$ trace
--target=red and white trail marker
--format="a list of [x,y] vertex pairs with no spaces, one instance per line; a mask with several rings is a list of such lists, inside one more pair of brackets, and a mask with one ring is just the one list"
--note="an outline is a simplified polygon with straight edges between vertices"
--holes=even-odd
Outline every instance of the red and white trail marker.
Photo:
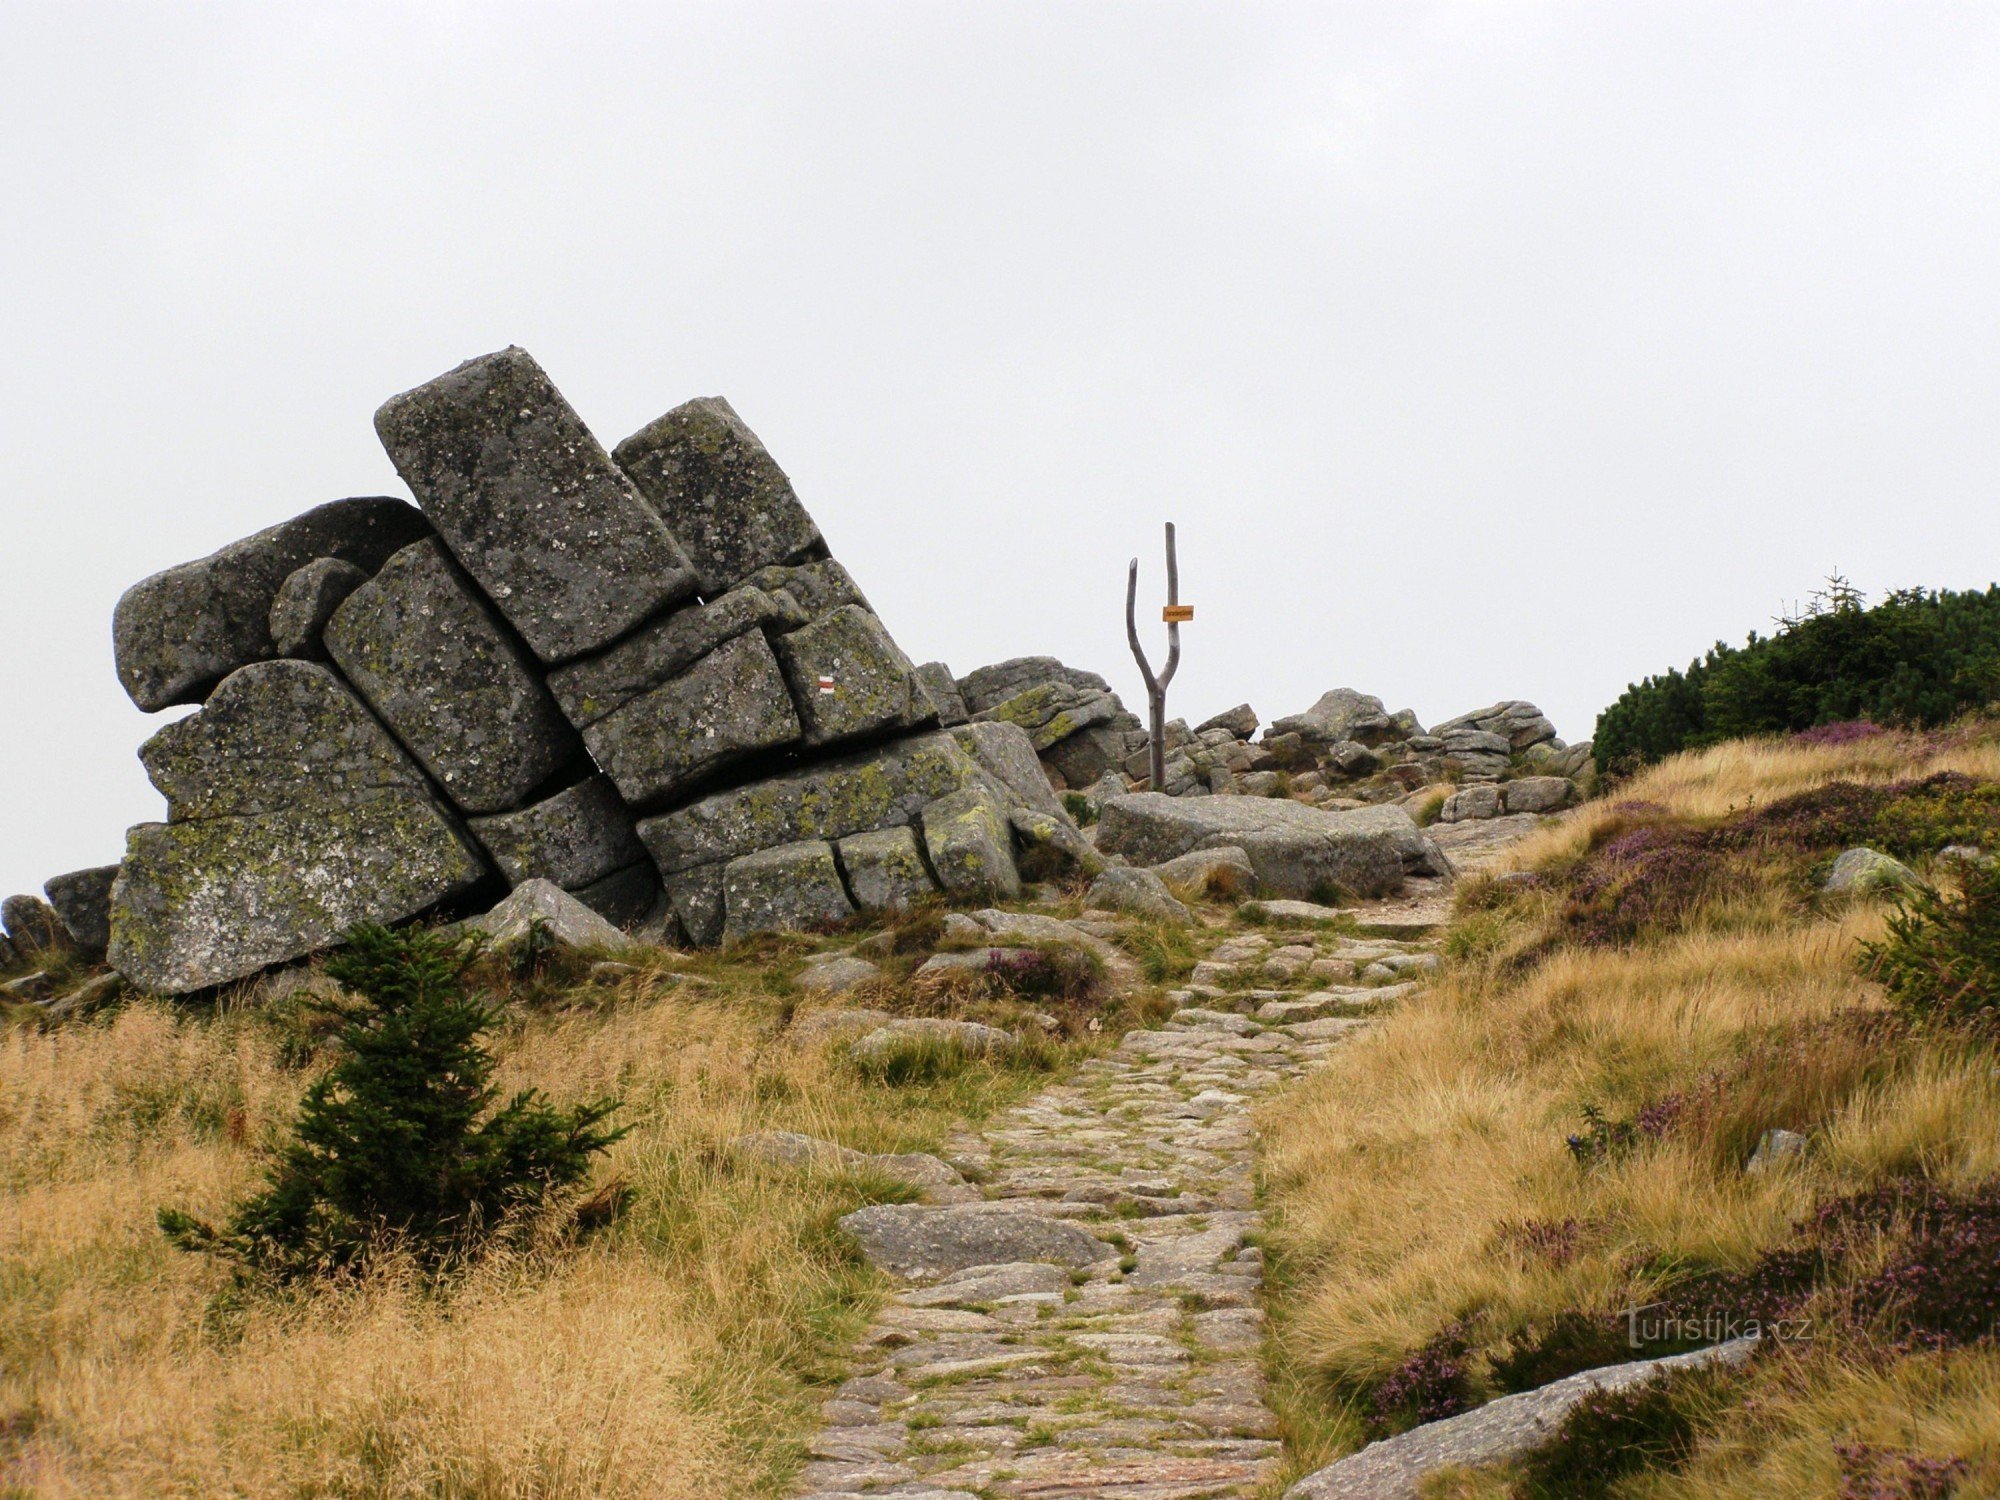
[[832,695],[835,691],[835,679],[828,675],[822,675],[817,678],[817,688],[819,693],[823,695]]

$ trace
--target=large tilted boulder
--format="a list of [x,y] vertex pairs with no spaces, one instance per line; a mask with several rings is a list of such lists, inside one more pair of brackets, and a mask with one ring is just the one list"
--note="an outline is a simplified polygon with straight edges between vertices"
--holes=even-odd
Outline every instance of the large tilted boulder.
[[698,572],[702,594],[710,598],[734,586],[762,567],[800,559],[821,543],[819,530],[767,449],[723,397],[695,399],[671,410],[616,446],[613,456],[686,547]]
[[1356,896],[1375,896],[1400,890],[1406,874],[1448,875],[1446,858],[1402,809],[1390,805],[1330,813],[1285,799],[1239,797],[1190,799],[1159,793],[1141,793],[1106,800],[1100,814],[1098,846],[1105,853],[1123,854],[1134,865],[1154,866],[1199,849],[1237,848],[1247,856],[1263,894],[1303,899],[1329,886]]
[[295,571],[319,558],[333,558],[370,573],[397,551],[430,533],[423,517],[405,501],[389,498],[357,498],[330,502],[226,547],[209,556],[165,570],[131,587],[119,600],[112,623],[117,676],[136,705],[150,712],[177,704],[200,702],[230,671],[279,654],[271,636],[270,617],[276,595]]
[[206,988],[325,947],[358,921],[401,921],[471,888],[487,874],[476,846],[419,769],[329,669],[283,660],[250,665],[227,677],[202,710],[161,730],[142,750],[142,760],[169,804],[169,822],[133,828],[112,901],[109,956],[112,965],[141,989],[173,995]]
[[402,550],[337,608],[325,632],[325,647],[353,686],[460,808],[471,813],[493,813],[517,805],[550,778],[582,759],[582,744],[551,696],[534,661],[433,539]]
[[457,559],[542,660],[556,663],[603,647],[660,608],[695,594],[699,576],[677,537],[617,466],[528,352],[512,347],[471,361],[384,404],[375,415],[376,430],[399,472]]
[[[473,911],[515,889],[521,910],[584,911],[657,940],[708,942],[904,907],[940,889],[986,897],[1019,891],[1023,856],[1039,879],[1103,866],[1052,790],[1049,754],[1120,756],[1131,721],[1098,678],[1041,660],[973,675],[1000,703],[979,721],[942,664],[918,669],[889,633],[759,440],[720,397],[680,405],[607,454],[530,355],[513,348],[475,359],[384,404],[376,430],[419,502],[341,501],[140,585],[120,608],[120,672],[144,706],[208,699],[200,712],[157,733],[140,754],[169,807],[167,822],[133,829],[116,881],[76,879],[76,924],[107,937],[112,961],[138,988],[182,994],[326,947],[351,923]],[[1113,735],[1101,755],[1085,739]]]

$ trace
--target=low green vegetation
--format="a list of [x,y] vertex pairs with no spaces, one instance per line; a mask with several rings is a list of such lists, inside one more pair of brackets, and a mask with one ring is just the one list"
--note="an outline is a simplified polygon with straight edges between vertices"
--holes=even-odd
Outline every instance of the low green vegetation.
[[1900,590],[1873,607],[1837,577],[1804,614],[1781,620],[1776,635],[1752,635],[1741,648],[1719,643],[1685,670],[1670,670],[1629,687],[1598,719],[1593,742],[1596,764],[1601,771],[1627,772],[1679,752],[1750,735],[1804,731],[1859,734],[1876,725],[1931,727],[2000,699],[2000,584],[1979,592]]

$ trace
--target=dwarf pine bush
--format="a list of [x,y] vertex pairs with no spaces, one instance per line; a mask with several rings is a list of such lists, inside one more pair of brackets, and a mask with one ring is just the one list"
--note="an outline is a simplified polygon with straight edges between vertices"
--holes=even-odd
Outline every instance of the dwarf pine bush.
[[501,1103],[490,1081],[493,1063],[481,1042],[498,1012],[466,987],[466,971],[478,956],[478,944],[425,931],[367,926],[355,930],[326,972],[356,996],[333,1043],[337,1061],[305,1093],[292,1139],[270,1165],[266,1187],[237,1207],[221,1229],[172,1208],[159,1211],[160,1227],[182,1248],[220,1254],[281,1281],[358,1269],[372,1249],[394,1244],[434,1270],[471,1252],[500,1228],[588,1174],[592,1159],[626,1132],[602,1125],[619,1103],[606,1099],[559,1110],[530,1090]]

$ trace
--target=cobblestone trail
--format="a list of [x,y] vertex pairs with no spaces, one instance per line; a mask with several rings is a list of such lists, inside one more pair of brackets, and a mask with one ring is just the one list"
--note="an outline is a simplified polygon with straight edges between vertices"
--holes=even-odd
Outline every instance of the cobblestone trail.
[[[1117,1253],[1084,1271],[1034,1263],[977,1266],[892,1298],[864,1339],[853,1376],[829,1399],[800,1493],[812,1500],[978,1500],[989,1497],[1179,1500],[1251,1493],[1275,1474],[1281,1451],[1260,1368],[1262,1252],[1256,1247],[1251,1110],[1259,1095],[1295,1076],[1370,1021],[1363,1014],[1408,991],[1434,961],[1420,937],[1354,939],[1319,929],[1273,929],[1230,936],[1203,962],[1164,1029],[1129,1033],[1115,1049],[993,1121],[980,1137],[955,1139],[948,1154],[983,1181],[987,1202],[940,1212],[1029,1212],[1068,1220],[1109,1242]],[[1401,925],[1412,932],[1441,914],[1437,900],[1426,913],[1405,902]]]

